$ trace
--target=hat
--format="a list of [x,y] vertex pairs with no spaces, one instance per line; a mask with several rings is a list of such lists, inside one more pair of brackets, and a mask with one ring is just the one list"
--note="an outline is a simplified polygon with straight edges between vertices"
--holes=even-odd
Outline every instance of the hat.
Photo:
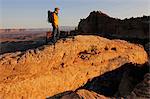
[[55,9],[56,12],[56,10],[60,10],[57,6]]

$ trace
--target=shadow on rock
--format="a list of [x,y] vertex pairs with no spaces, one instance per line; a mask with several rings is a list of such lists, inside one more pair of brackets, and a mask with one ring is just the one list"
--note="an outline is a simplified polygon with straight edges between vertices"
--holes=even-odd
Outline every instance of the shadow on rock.
[[67,91],[53,96],[52,97],[48,97],[45,99],[80,99],[80,96],[76,93],[73,91]]
[[126,64],[119,68],[112,71],[106,73],[98,77],[93,78],[92,80],[87,82],[83,87],[80,88],[83,89],[91,90],[97,93],[107,96],[118,96],[116,97],[122,96],[126,96],[130,94],[131,92],[132,90],[133,92],[134,87],[144,79],[144,75],[148,72],[149,72],[149,67],[147,62],[146,64],[139,66],[133,66],[133,64]]
[[[82,97],[90,97],[94,96],[94,94],[96,94],[96,96],[100,95],[102,99],[103,99],[107,98],[104,96],[111,97],[126,97],[130,95],[131,95],[134,90],[136,86],[137,85],[144,80],[144,75],[149,72],[149,65],[150,64],[146,63],[142,65],[139,65],[133,66],[133,64],[126,64],[119,68],[112,71],[106,73],[98,77],[93,78],[92,80],[87,82],[84,86],[79,88],[75,91],[67,91],[53,96],[46,99],[82,99]],[[80,95],[80,91],[81,90],[85,93],[82,95],[84,96]],[[142,93],[146,93],[148,92],[144,92]],[[95,93],[93,93],[94,91]],[[78,92],[79,90],[79,93]]]

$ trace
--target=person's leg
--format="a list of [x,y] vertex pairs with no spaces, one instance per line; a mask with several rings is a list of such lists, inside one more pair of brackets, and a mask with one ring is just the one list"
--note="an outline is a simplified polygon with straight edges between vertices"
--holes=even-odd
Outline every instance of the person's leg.
[[57,33],[57,29],[54,25],[53,27],[53,30],[52,41],[54,44],[56,42],[57,38],[56,39]]
[[60,37],[60,32],[58,27],[57,30],[57,41]]

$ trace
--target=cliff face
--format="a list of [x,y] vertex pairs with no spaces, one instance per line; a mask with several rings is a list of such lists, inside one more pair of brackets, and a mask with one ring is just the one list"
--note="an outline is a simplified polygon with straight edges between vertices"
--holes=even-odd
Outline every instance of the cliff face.
[[84,85],[88,80],[92,78],[103,74],[106,72],[111,71],[121,66],[126,63],[141,64],[145,63],[147,60],[147,54],[144,50],[144,48],[134,44],[129,43],[125,41],[117,40],[111,40],[104,38],[96,36],[76,36],[74,40],[72,39],[61,40],[56,43],[55,47],[51,45],[47,45],[40,48],[23,52],[10,53],[6,54],[0,56],[0,98],[8,99],[13,98],[18,99],[22,98],[29,99],[27,98],[34,99],[39,99],[54,95],[63,92],[70,90],[74,90]]
[[81,19],[78,26],[79,31],[83,34],[87,34],[94,33],[100,35],[113,35],[129,37],[144,38],[148,38],[149,32],[149,22],[150,16],[146,16],[134,18],[126,19],[123,20],[110,17],[107,15],[103,13],[98,11],[93,11],[95,12],[91,12],[89,16],[85,19]]

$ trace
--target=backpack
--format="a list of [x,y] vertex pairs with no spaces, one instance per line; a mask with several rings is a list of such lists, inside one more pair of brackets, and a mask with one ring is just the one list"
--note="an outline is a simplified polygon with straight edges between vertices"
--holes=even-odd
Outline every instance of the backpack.
[[53,11],[52,13],[49,9],[48,12],[48,22],[51,23],[53,22]]

